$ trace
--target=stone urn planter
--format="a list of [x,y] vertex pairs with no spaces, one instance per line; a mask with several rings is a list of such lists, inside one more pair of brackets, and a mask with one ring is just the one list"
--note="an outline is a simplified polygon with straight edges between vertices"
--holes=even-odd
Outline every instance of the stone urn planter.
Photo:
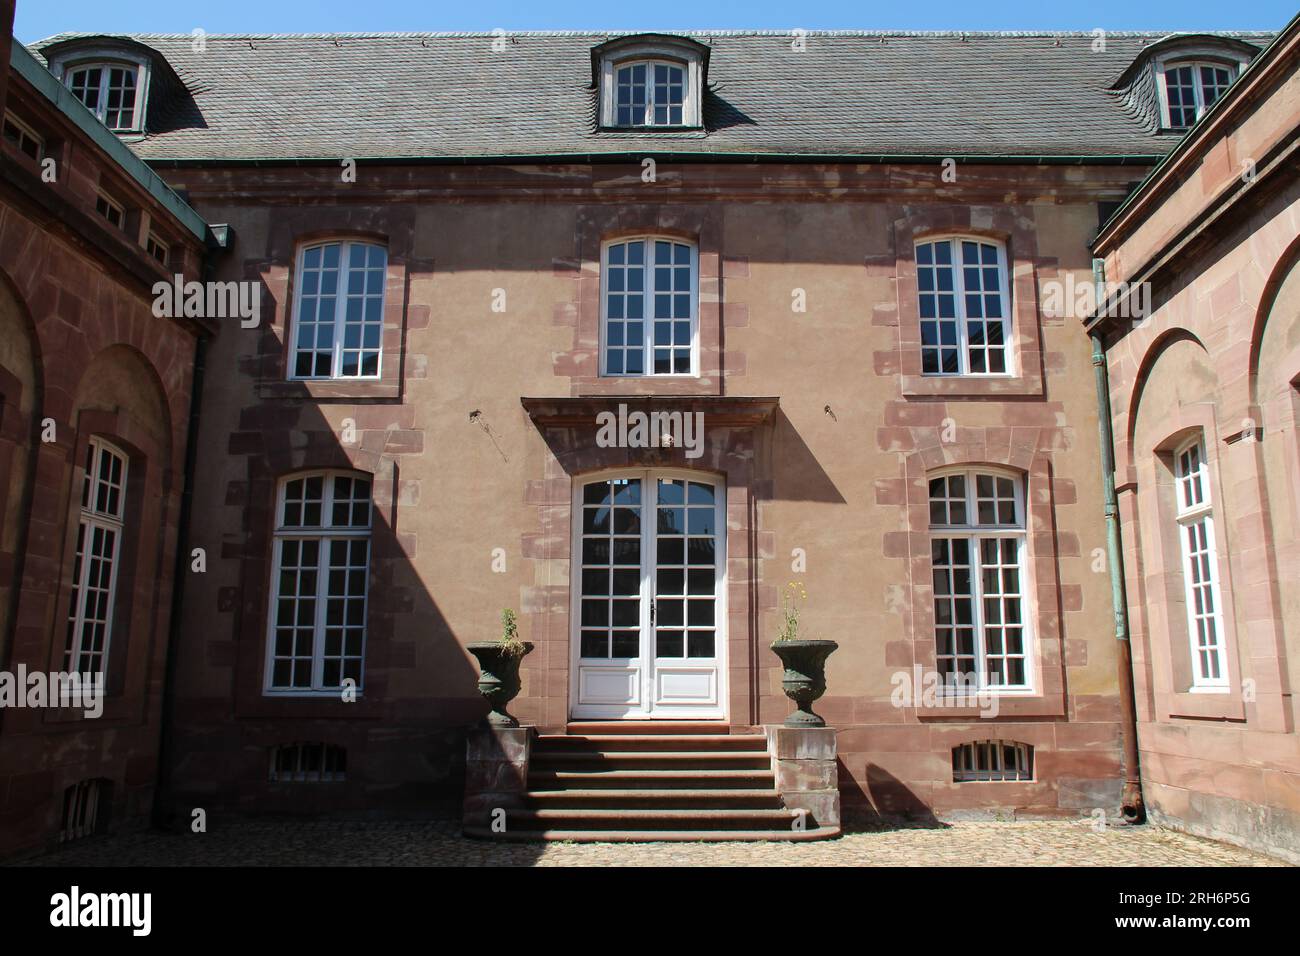
[[812,711],[811,704],[824,694],[826,688],[825,673],[825,663],[830,654],[838,648],[838,643],[829,639],[797,639],[775,641],[770,646],[780,659],[784,668],[782,684],[785,694],[796,704],[797,710],[783,721],[786,727],[825,727],[825,720]]
[[506,712],[506,707],[519,693],[521,686],[519,672],[521,660],[535,648],[531,642],[506,643],[499,641],[480,641],[467,644],[467,648],[477,660],[481,672],[477,687],[480,693],[490,704],[491,710],[485,719],[488,725],[496,727],[519,727],[518,720]]

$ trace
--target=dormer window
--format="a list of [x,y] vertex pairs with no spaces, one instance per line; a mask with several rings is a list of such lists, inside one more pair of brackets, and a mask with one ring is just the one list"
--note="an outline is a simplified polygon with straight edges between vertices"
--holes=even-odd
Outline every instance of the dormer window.
[[615,39],[592,50],[593,76],[600,98],[600,127],[608,129],[696,129],[702,125],[701,102],[708,57],[708,47],[687,38],[663,35],[643,35]]
[[139,96],[142,84],[138,80],[143,68],[135,64],[120,64],[99,63],[70,68],[65,75],[65,82],[74,95],[112,131],[133,131],[141,128],[137,118],[140,112]]
[[687,84],[685,66],[670,62],[648,61],[619,66],[617,70],[615,126],[682,126]]
[[1190,128],[1224,92],[1238,73],[1238,66],[1221,63],[1196,61],[1177,61],[1168,63],[1163,67],[1162,82],[1164,113],[1164,127],[1178,130]]
[[109,130],[127,136],[143,134],[146,130],[149,110],[159,102],[184,94],[184,85],[162,55],[151,47],[129,37],[103,35],[99,36],[79,36],[38,45],[38,49],[46,58],[50,72]]

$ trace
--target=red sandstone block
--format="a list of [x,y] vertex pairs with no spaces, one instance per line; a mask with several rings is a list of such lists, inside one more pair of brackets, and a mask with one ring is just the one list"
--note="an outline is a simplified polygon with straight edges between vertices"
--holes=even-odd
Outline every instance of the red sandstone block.
[[722,261],[722,275],[726,278],[748,278],[750,274],[749,256],[723,256]]

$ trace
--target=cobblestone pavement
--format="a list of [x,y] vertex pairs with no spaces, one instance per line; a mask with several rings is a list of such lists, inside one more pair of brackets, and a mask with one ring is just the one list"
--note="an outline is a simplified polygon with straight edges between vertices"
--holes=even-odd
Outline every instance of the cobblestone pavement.
[[853,831],[838,840],[803,843],[646,844],[500,843],[462,838],[457,823],[294,822],[243,823],[214,828],[207,834],[140,833],[94,840],[25,861],[25,865],[66,866],[127,865],[238,865],[613,866],[973,866],[990,865],[1075,866],[1283,866],[1278,860],[1225,844],[1154,827],[1093,829],[1089,822],[961,822],[942,827],[908,827]]

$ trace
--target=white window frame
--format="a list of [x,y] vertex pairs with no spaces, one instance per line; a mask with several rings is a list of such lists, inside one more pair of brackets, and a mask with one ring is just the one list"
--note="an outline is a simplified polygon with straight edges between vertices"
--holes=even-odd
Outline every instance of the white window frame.
[[[74,577],[70,594],[63,658],[63,671],[106,675],[109,660],[125,526],[127,485],[129,474],[129,457],[123,450],[96,435],[87,441],[88,469],[84,474],[79,512]],[[109,564],[106,607],[103,620],[104,633],[101,650],[97,652],[84,647],[91,565],[89,549],[96,530],[113,536]],[[101,484],[117,491],[117,509],[102,510],[96,507],[97,493]],[[115,483],[103,472],[104,452],[121,462],[120,480]],[[98,667],[87,670],[82,667],[83,656],[99,653]]]
[[1204,98],[1204,88],[1199,69],[1204,66],[1228,70],[1231,76],[1230,84],[1243,72],[1248,64],[1248,60],[1218,52],[1207,56],[1205,51],[1186,50],[1173,53],[1159,59],[1154,65],[1160,109],[1161,128],[1166,131],[1185,132],[1190,126],[1173,126],[1169,99],[1167,71],[1184,67],[1192,67],[1195,114],[1194,125],[1212,104],[1206,104]]
[[[614,238],[601,243],[601,262],[599,356],[599,373],[601,377],[622,378],[691,378],[699,376],[699,251],[696,242],[676,236],[646,234]],[[653,371],[654,359],[654,320],[653,316],[654,276],[654,242],[663,241],[690,248],[691,290],[691,321],[690,368],[688,372],[657,373]],[[614,246],[630,244],[636,242],[645,243],[645,280],[643,286],[643,369],[642,373],[609,372],[607,360],[607,337],[609,321],[609,252]]]
[[[153,259],[166,267],[170,256],[170,245],[161,239],[152,231],[147,234],[145,246],[147,254]],[[161,256],[155,252],[155,247],[161,254]]]
[[[1177,446],[1174,455],[1176,518],[1180,560],[1186,606],[1189,649],[1191,659],[1192,693],[1227,693],[1230,687],[1215,525],[1211,500],[1210,477],[1203,438],[1199,435]],[[1197,614],[1196,586],[1193,582],[1192,562],[1199,559],[1202,567],[1208,569],[1208,581],[1201,586],[1207,587],[1214,606],[1211,614]],[[1203,648],[1199,646],[1197,626],[1207,621],[1214,627],[1214,643]],[[1194,525],[1202,527],[1206,547],[1193,553],[1189,536]],[[1203,650],[1216,660],[1219,673],[1217,678],[1208,674],[1200,661]],[[1195,452],[1198,464],[1193,472],[1186,468],[1187,454]]]
[[[297,254],[290,333],[287,378],[292,381],[378,381],[382,379],[384,356],[383,336],[387,298],[388,247],[382,243],[362,239],[339,237],[310,242],[300,246]],[[352,269],[351,259],[353,247],[364,247],[382,250],[384,258],[384,277],[380,294],[379,311],[380,316],[379,333],[380,337],[375,374],[367,375],[346,375],[342,373],[343,352],[355,350],[345,349],[343,332],[349,295],[346,290],[349,276]],[[336,245],[341,249],[334,308],[332,353],[330,375],[300,375],[296,373],[299,351],[299,340],[306,255],[309,251]],[[363,306],[363,353],[365,323]]]
[[[10,144],[24,156],[38,163],[44,158],[45,143],[44,138],[27,124],[19,119],[10,112],[3,113],[3,124],[13,126],[19,133],[18,143]],[[26,140],[36,144],[36,156],[32,156],[23,149],[23,144]]]
[[[125,209],[122,205],[102,191],[97,191],[96,208],[96,213],[112,227],[124,232],[126,228],[126,216]],[[116,213],[118,221],[114,222],[107,214],[98,208],[99,202],[103,202],[109,209]]]
[[[987,466],[975,467],[941,468],[926,474],[927,492],[927,519],[931,500],[929,484],[932,480],[960,475],[965,477],[965,506],[967,522],[962,524],[928,522],[928,539],[967,539],[970,557],[971,587],[969,594],[977,681],[974,691],[1002,696],[1032,696],[1036,694],[1036,631],[1034,624],[1036,597],[1028,546],[1028,525],[1026,487],[1026,476],[1013,470]],[[987,677],[987,639],[985,631],[984,593],[980,542],[984,539],[1016,538],[1018,542],[1016,559],[1019,576],[1021,647],[1024,671],[1024,684],[990,684]],[[1013,485],[1017,525],[982,524],[978,522],[978,499],[976,478],[980,475],[1010,479]],[[973,691],[968,681],[952,688],[941,677],[938,690],[941,695],[960,696]],[[934,627],[936,666],[937,671],[939,651],[937,630],[940,625],[936,619]],[[1004,642],[1001,658],[1018,656],[1008,653]]]
[[[323,685],[324,655],[329,597],[329,545],[336,540],[367,540],[360,659],[360,675],[354,688],[359,699],[364,687],[366,650],[368,643],[370,570],[373,546],[374,500],[374,475],[335,468],[297,472],[284,476],[277,484],[268,608],[264,692],[268,696],[319,697],[341,697],[344,687]],[[277,686],[275,682],[277,612],[279,607],[283,543],[290,541],[319,541],[312,644],[312,678],[310,687]],[[332,518],[336,477],[368,481],[370,488],[368,524],[363,528],[356,526],[336,526],[325,521]],[[290,483],[314,477],[323,478],[320,525],[284,525],[284,515],[287,489]]]
[[[604,57],[601,62],[600,75],[601,80],[600,125],[605,128],[631,131],[689,129],[702,127],[701,88],[702,66],[698,53],[675,46],[644,44],[634,47],[621,49]],[[641,64],[653,65],[657,63],[679,67],[684,70],[684,85],[681,124],[657,125],[653,123],[653,80],[647,95],[647,123],[636,125],[621,125],[617,123],[617,71],[623,67]]]
[[[124,60],[100,59],[67,63],[63,65],[61,79],[71,93],[74,75],[86,70],[99,70],[98,94],[95,108],[86,107],[98,120],[115,133],[134,133],[143,131],[143,118],[146,95],[148,70],[143,63]],[[108,96],[111,74],[114,69],[126,71],[134,75],[134,97],[131,106],[131,125],[108,126],[108,115]]]
[[[925,377],[955,377],[1000,379],[1016,377],[1016,369],[1010,294],[1010,274],[1005,243],[989,237],[958,233],[921,236],[914,241],[914,263],[917,273],[917,329],[919,341],[922,322],[956,321],[959,369],[953,373],[942,370],[924,372],[925,343],[921,343],[922,373]],[[992,247],[996,250],[1000,287],[1001,324],[1003,340],[1002,351],[1005,368],[1004,372],[970,372],[970,347],[968,323],[966,312],[964,270],[961,260],[961,243],[967,241]],[[952,251],[953,289],[955,312],[955,319],[922,318],[920,314],[920,299],[925,293],[920,288],[920,270],[927,267],[937,270],[937,262],[923,267],[919,261],[920,246],[949,242]],[[986,325],[994,320],[984,318]]]

